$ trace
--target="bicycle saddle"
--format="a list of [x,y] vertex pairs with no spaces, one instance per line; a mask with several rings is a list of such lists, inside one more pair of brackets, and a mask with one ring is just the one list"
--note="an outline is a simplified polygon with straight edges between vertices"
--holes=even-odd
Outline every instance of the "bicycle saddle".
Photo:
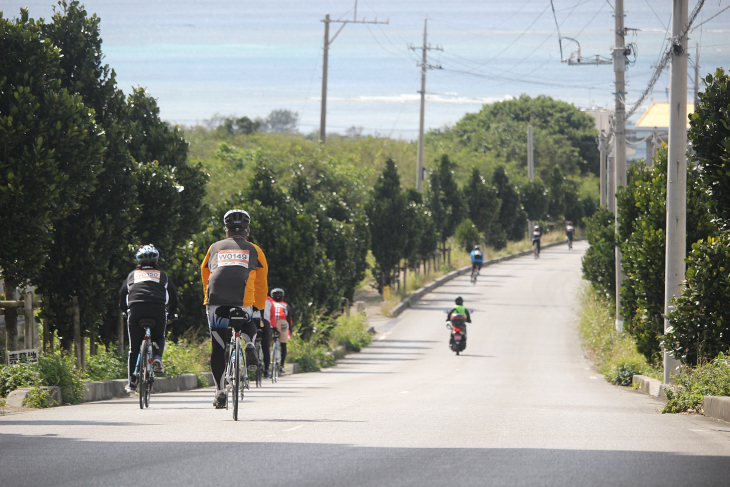
[[138,325],[143,328],[154,328],[156,325],[156,320],[149,318],[143,318],[139,320]]

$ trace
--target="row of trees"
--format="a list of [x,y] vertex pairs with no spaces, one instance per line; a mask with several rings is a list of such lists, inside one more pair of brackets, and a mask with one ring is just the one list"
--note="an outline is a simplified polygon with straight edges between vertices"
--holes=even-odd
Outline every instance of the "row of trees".
[[492,183],[488,184],[475,166],[468,182],[460,189],[454,178],[454,166],[448,155],[443,155],[430,173],[425,198],[413,189],[404,190],[401,185],[395,162],[390,158],[376,182],[366,205],[372,239],[371,248],[377,264],[373,273],[377,279],[379,290],[390,284],[395,270],[405,263],[406,268],[417,268],[440,247],[444,251],[448,239],[456,234],[463,249],[469,251],[476,244],[485,244],[501,250],[509,240],[516,241],[525,237],[528,217],[534,221],[549,219],[553,221],[567,219],[578,221],[586,214],[591,214],[595,206],[589,199],[581,200],[571,183],[562,176],[557,166],[551,172],[548,190],[537,180],[520,189],[511,182],[503,166],[498,166],[492,176]]
[[628,184],[617,193],[619,232],[615,233],[612,215],[605,208],[587,220],[587,236],[591,246],[584,258],[583,267],[584,276],[598,289],[615,299],[614,244],[622,250],[622,268],[626,277],[621,288],[621,312],[625,319],[625,328],[634,337],[640,351],[652,362],[660,362],[662,344],[676,353],[684,363],[693,364],[709,360],[730,348],[730,311],[726,305],[730,292],[730,192],[730,175],[727,171],[730,130],[730,116],[726,108],[730,105],[730,77],[721,68],[705,79],[707,89],[699,95],[700,102],[690,121],[691,127],[689,134],[694,150],[687,171],[687,267],[685,287],[682,294],[676,301],[676,310],[668,315],[674,331],[664,337],[664,288],[666,221],[667,152],[663,149],[655,159],[653,167],[638,163],[628,172]]
[[[359,137],[349,142],[362,152],[333,156],[324,147],[292,134],[261,134],[262,124],[245,117],[226,119],[214,133],[248,143],[269,143],[269,148],[219,144],[216,166],[189,162],[189,147],[180,130],[161,121],[156,103],[141,87],[126,95],[117,87],[114,71],[103,62],[98,16],[89,16],[77,1],[60,2],[50,22],[31,20],[26,9],[13,21],[1,17],[0,62],[4,69],[0,82],[0,264],[7,291],[32,283],[44,296],[43,317],[69,350],[72,340],[71,300],[79,299],[83,334],[109,342],[116,339],[117,289],[134,264],[135,247],[150,242],[162,251],[161,264],[178,286],[181,321],[172,329],[177,334],[190,327],[206,329],[199,267],[209,244],[224,237],[221,217],[228,208],[243,207],[252,214],[251,239],[262,246],[269,260],[271,287],[283,287],[306,324],[313,312],[331,312],[350,300],[367,269],[367,252],[371,249],[377,263],[373,271],[381,288],[389,283],[396,266],[415,267],[444,247],[460,226],[473,235],[468,244],[480,241],[498,248],[524,237],[527,219],[577,219],[591,211],[590,197],[579,196],[573,165],[538,161],[541,175],[535,183],[525,183],[517,169],[506,162],[480,169],[476,164],[467,178],[459,180],[460,168],[449,155],[439,155],[429,176],[426,195],[403,188],[395,161],[382,156],[384,149],[401,156],[413,146],[406,142]],[[579,156],[581,149],[567,147],[584,139],[574,134],[594,128],[571,106],[550,99],[522,99],[485,110],[458,129],[466,141],[490,136],[497,119],[506,128],[522,123],[519,107],[531,106],[533,123],[556,136],[561,153]],[[265,120],[268,131],[293,131],[297,115],[281,109]],[[549,108],[576,123],[563,135],[549,123]],[[379,176],[361,161],[387,161]],[[462,149],[489,155],[491,149],[479,145]],[[6,313],[10,335],[15,331],[12,313]],[[445,154],[455,148],[442,140]],[[480,137],[465,136],[472,128]]]
[[[151,242],[163,249],[169,262],[181,251],[180,245],[200,230],[205,214],[200,204],[208,177],[200,165],[187,163],[188,145],[177,128],[172,128],[160,119],[156,101],[139,87],[126,96],[117,86],[114,72],[103,61],[98,17],[88,15],[77,1],[59,3],[50,22],[30,19],[27,9],[21,9],[18,19],[0,18],[0,64],[4,69],[0,82],[0,240],[0,265],[7,295],[12,295],[17,287],[32,283],[44,296],[43,316],[69,349],[72,337],[71,300],[76,296],[81,304],[81,322],[85,333],[99,333],[108,341],[116,331],[117,288],[133,266],[134,243]],[[15,340],[14,316],[5,313],[11,342]]]

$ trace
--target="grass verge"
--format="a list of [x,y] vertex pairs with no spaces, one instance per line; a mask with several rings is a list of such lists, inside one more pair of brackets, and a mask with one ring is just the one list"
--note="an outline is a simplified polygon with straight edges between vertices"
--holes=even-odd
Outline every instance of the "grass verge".
[[367,319],[362,313],[352,313],[348,315],[341,315],[335,318],[320,315],[314,325],[313,332],[305,338],[295,332],[288,343],[288,350],[287,361],[291,363],[298,363],[301,372],[319,371],[322,367],[328,367],[336,365],[335,352],[340,346],[349,351],[359,351],[371,342],[371,335],[367,331]]
[[730,396],[730,357],[722,353],[710,362],[693,368],[683,367],[678,376],[674,377],[674,385],[670,388],[665,389],[668,401],[661,413],[675,413],[688,411],[702,413],[703,405],[703,399],[704,395],[723,396]]
[[595,291],[592,286],[586,284],[582,288],[579,295],[580,308],[579,313],[579,332],[583,346],[587,351],[590,358],[607,381],[617,385],[627,386],[632,384],[632,375],[644,375],[655,378],[661,378],[661,371],[657,368],[650,365],[642,354],[638,352],[636,345],[629,334],[616,332],[613,305]]

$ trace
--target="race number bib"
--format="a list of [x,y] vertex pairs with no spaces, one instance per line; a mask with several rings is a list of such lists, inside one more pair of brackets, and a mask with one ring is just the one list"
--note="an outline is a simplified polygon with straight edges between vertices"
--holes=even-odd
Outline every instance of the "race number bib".
[[134,270],[134,284],[147,281],[151,281],[156,283],[160,283],[161,273],[159,270]]
[[220,250],[217,255],[217,266],[241,266],[247,268],[249,267],[249,250],[234,249]]

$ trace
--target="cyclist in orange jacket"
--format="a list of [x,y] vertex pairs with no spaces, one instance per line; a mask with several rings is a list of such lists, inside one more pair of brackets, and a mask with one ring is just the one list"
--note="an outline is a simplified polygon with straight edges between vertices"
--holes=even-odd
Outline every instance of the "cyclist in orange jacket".
[[242,337],[245,343],[246,362],[250,366],[259,364],[254,345],[257,330],[253,318],[253,305],[262,310],[266,305],[268,265],[264,253],[257,245],[247,241],[249,233],[250,217],[244,210],[235,209],[227,212],[224,217],[227,238],[211,245],[202,263],[201,270],[204,292],[204,304],[206,308],[212,342],[211,357],[211,370],[216,386],[215,398],[212,404],[217,408],[226,408],[226,392],[221,379],[225,370],[225,348],[231,337],[227,312],[233,307],[242,307],[249,317],[242,330]]

